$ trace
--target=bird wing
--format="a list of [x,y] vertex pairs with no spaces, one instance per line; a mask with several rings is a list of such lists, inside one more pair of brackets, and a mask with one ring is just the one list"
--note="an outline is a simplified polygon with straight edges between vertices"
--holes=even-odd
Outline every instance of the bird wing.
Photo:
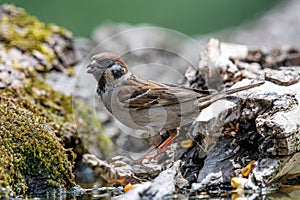
[[168,84],[164,84],[146,80],[135,76],[133,76],[125,82],[119,90],[119,101],[123,107],[128,108],[139,110],[142,109],[146,109],[155,106],[167,106],[184,102],[189,101],[194,101],[199,97],[208,95],[210,91],[204,91],[196,90],[191,88],[174,85]]

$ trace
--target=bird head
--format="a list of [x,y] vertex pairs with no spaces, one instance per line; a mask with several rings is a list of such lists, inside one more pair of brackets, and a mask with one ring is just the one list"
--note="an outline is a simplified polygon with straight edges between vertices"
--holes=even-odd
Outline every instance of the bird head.
[[105,78],[106,82],[110,83],[112,84],[117,83],[123,79],[124,79],[124,77],[130,73],[124,61],[118,56],[114,54],[109,52],[104,52],[106,53],[97,54],[92,57],[92,61],[88,64],[87,69],[88,67],[87,73],[88,73],[92,74],[95,78],[98,83],[100,79],[101,79]]

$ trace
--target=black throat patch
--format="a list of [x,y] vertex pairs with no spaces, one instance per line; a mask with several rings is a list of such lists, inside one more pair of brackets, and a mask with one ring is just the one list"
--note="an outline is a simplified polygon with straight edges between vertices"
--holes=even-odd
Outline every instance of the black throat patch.
[[98,95],[101,96],[102,96],[103,92],[104,94],[106,90],[106,80],[104,74],[105,76],[105,72],[100,79],[98,83],[97,92]]

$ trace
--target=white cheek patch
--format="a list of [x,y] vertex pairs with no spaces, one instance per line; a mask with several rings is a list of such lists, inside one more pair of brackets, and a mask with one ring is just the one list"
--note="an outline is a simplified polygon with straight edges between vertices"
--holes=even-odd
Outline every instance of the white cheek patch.
[[109,67],[109,69],[114,70],[122,70],[122,67],[118,64],[115,63],[115,64]]

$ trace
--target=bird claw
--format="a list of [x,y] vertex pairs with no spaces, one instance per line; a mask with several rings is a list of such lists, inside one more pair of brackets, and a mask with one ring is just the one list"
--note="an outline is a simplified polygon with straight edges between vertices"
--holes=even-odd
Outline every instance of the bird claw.
[[132,158],[129,154],[126,155],[130,161],[133,165],[138,165],[146,167],[144,164],[153,163],[156,161],[157,163],[159,156],[160,156],[165,153],[167,154],[169,154],[165,152],[170,150],[174,151],[175,149],[175,148],[171,146],[165,146],[167,147],[159,148],[157,149],[154,155],[148,156],[151,152],[153,149],[150,148],[143,156],[138,159],[136,159]]
[[155,154],[151,156],[148,156],[144,158],[142,158],[142,162],[145,158],[146,159],[151,162],[152,161],[158,160],[156,159],[162,154],[167,152],[165,151],[171,150],[175,150],[175,148],[171,146],[168,146],[163,148],[158,148]]

